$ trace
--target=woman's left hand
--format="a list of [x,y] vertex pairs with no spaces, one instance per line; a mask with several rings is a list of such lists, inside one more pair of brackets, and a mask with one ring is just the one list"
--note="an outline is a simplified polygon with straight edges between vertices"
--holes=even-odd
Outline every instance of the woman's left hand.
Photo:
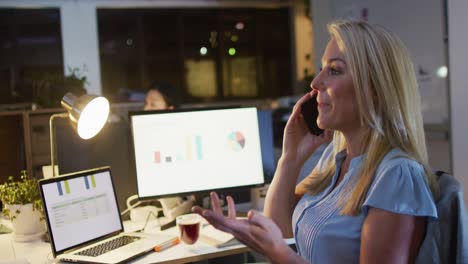
[[271,261],[276,263],[280,259],[284,259],[289,257],[291,253],[295,254],[283,240],[283,236],[279,228],[272,220],[253,210],[249,211],[247,219],[236,219],[236,214],[234,202],[232,197],[228,196],[226,200],[228,205],[228,215],[224,216],[221,209],[218,195],[214,192],[210,194],[212,202],[212,210],[208,210],[195,206],[192,211],[201,215],[211,224],[216,228],[225,232],[231,233],[235,238],[249,247],[267,257]]

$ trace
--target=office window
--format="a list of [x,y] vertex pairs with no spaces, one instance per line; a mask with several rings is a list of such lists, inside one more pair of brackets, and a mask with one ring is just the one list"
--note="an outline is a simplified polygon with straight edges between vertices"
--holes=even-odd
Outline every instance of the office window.
[[178,19],[177,14],[169,14],[164,11],[151,9],[147,10],[115,10],[99,9],[98,14],[99,48],[100,52],[102,82],[104,95],[115,101],[126,100],[122,97],[128,91],[143,91],[155,81],[171,83],[174,87],[181,87],[180,79],[181,74],[179,65],[180,57],[178,45]]
[[114,101],[124,101],[126,92],[131,91],[143,91],[152,83],[156,81],[168,83],[177,89],[183,103],[203,102],[239,99],[269,98],[288,95],[292,92],[291,81],[293,76],[290,46],[289,8],[262,10],[245,8],[238,9],[97,9],[102,81],[104,95]]
[[35,102],[43,106],[49,106],[53,99],[50,96],[55,88],[51,84],[55,80],[63,75],[63,66],[60,21],[60,13],[58,9],[0,9],[0,104],[27,103]]
[[101,77],[103,85],[102,89],[103,94],[107,96],[111,94],[118,95],[119,92],[126,89],[140,89],[142,85],[139,78],[140,66],[138,55],[139,46],[141,43],[138,37],[138,24],[136,15],[130,12],[115,11],[115,17],[109,16],[104,12],[100,12],[98,17],[99,29],[99,42],[101,70]]
[[226,97],[258,97],[259,93],[257,78],[258,78],[257,71],[258,63],[257,56],[260,52],[257,53],[256,25],[255,16],[256,13],[250,10],[244,11],[226,11],[221,22],[223,32],[221,37],[223,40],[221,49],[223,65],[223,95]]
[[181,29],[179,25],[181,17],[177,11],[168,12],[166,11],[151,11],[144,14],[142,22],[143,43],[144,47],[143,69],[143,86],[148,87],[152,82],[157,81],[171,84],[175,87],[183,87],[184,85],[182,76],[183,72],[180,66],[182,61],[181,47],[182,43],[178,40],[182,38]]
[[262,77],[260,78],[261,96],[270,97],[278,97],[290,94],[284,94],[285,87],[291,87],[292,78],[291,73],[292,62],[291,55],[290,35],[291,27],[289,23],[289,9],[281,9],[279,10],[260,10],[257,14],[257,27],[258,25],[257,37],[259,40],[260,57],[261,59],[259,68],[262,70]]
[[217,97],[219,84],[218,78],[217,67],[219,43],[219,33],[217,16],[207,10],[184,11],[183,22],[184,37],[183,41],[184,61],[184,69],[186,73],[185,77],[188,96],[192,98],[204,98],[207,100],[213,99]]

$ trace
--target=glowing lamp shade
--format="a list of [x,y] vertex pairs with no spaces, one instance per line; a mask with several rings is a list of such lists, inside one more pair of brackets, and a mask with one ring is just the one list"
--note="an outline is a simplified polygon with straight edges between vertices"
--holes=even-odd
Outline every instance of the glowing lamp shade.
[[52,177],[55,177],[58,173],[58,168],[55,164],[56,158],[55,142],[54,121],[57,118],[70,118],[72,126],[82,139],[89,139],[95,136],[102,129],[106,122],[109,114],[110,108],[108,100],[102,96],[90,95],[86,94],[78,97],[71,93],[67,93],[61,100],[61,104],[68,112],[58,113],[51,115],[49,120],[50,130],[50,143],[51,165]]
[[78,97],[68,92],[62,99],[61,103],[64,108],[68,110],[70,119],[79,136],[83,139],[88,139],[94,137],[102,129],[106,122],[109,114],[109,103],[107,99],[101,96],[89,95],[83,95]]

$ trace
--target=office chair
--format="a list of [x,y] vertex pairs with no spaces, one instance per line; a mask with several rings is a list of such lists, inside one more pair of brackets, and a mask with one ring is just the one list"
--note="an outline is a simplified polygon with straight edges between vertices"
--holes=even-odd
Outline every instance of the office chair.
[[453,176],[447,173],[437,170],[436,174],[439,186],[440,197],[436,202],[437,211],[438,215],[438,219],[429,219],[426,231],[426,236],[422,243],[419,254],[415,263],[428,264],[443,263],[464,264],[468,263],[468,217],[463,198],[463,188],[459,181]]

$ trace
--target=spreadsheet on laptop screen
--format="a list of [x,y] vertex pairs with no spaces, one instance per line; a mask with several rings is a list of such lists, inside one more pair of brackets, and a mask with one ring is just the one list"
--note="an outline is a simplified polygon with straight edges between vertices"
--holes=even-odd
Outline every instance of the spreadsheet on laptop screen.
[[115,199],[115,195],[109,171],[103,171],[95,174],[85,175],[69,179],[60,180],[42,185],[42,189],[47,215],[51,230],[56,251],[60,251],[105,235],[121,230],[121,222],[117,204]]

